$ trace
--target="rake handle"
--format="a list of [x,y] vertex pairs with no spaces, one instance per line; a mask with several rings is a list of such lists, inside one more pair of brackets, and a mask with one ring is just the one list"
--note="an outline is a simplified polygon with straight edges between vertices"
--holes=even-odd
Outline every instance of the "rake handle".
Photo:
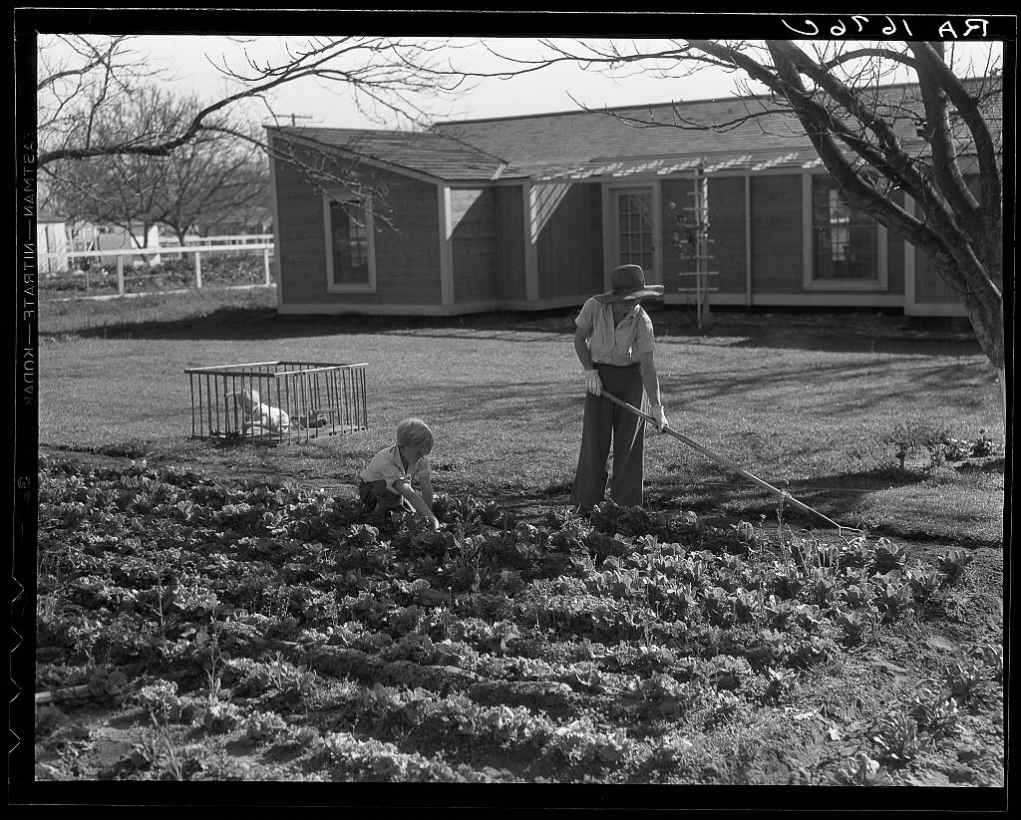
[[[761,479],[725,458],[713,452],[691,439],[665,425],[662,431],[677,439],[689,447],[704,455],[711,460],[718,463],[778,496],[802,511],[817,516],[839,531],[846,529],[823,514],[793,497],[788,493]],[[654,424],[658,424],[658,420],[652,416],[643,412],[629,403],[622,400],[604,390],[601,395],[615,404]]]

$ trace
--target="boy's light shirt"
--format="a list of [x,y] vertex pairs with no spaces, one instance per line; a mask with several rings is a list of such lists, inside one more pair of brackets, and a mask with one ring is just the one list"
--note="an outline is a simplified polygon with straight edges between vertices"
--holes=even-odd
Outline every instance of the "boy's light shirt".
[[429,476],[430,468],[428,457],[422,456],[405,470],[401,457],[398,444],[394,443],[376,453],[365,468],[359,474],[362,480],[368,482],[382,480],[386,482],[387,489],[396,493],[395,484],[400,481],[407,481],[413,484],[425,477]]
[[638,302],[616,326],[614,322],[612,304],[602,302],[595,296],[585,302],[575,320],[577,327],[590,330],[589,343],[592,362],[621,366],[625,366],[638,362],[641,355],[654,351],[655,344],[652,321]]

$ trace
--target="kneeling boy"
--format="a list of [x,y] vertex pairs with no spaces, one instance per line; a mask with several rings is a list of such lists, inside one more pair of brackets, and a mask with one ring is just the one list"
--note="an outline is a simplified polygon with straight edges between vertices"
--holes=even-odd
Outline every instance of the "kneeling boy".
[[[432,511],[433,496],[428,455],[432,451],[433,437],[431,430],[420,418],[408,418],[398,424],[395,443],[377,452],[360,474],[359,496],[367,513],[387,513],[399,509],[409,509],[423,515],[435,530],[440,525]],[[421,493],[415,489],[415,483],[421,488]]]

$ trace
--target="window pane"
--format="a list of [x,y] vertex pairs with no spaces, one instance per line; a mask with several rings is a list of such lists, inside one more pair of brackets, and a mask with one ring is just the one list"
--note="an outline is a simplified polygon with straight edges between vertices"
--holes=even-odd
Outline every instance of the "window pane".
[[834,181],[824,176],[814,176],[812,183],[812,202],[814,279],[874,279],[878,277],[878,238],[877,225],[872,217],[849,206]]
[[619,255],[618,264],[632,263],[641,265],[647,274],[652,270],[652,238],[651,195],[646,192],[637,193],[621,192],[617,194],[618,226],[618,249]]
[[358,201],[341,202],[333,200],[330,203],[330,219],[333,249],[333,284],[369,284],[367,219],[366,212],[362,203]]

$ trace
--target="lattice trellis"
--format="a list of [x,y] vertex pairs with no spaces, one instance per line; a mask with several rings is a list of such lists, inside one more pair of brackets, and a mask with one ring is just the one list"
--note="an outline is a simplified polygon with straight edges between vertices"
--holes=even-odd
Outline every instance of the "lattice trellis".
[[192,437],[254,439],[286,442],[303,441],[325,435],[337,435],[368,429],[365,362],[352,364],[284,361],[270,361],[185,369],[190,381]]

